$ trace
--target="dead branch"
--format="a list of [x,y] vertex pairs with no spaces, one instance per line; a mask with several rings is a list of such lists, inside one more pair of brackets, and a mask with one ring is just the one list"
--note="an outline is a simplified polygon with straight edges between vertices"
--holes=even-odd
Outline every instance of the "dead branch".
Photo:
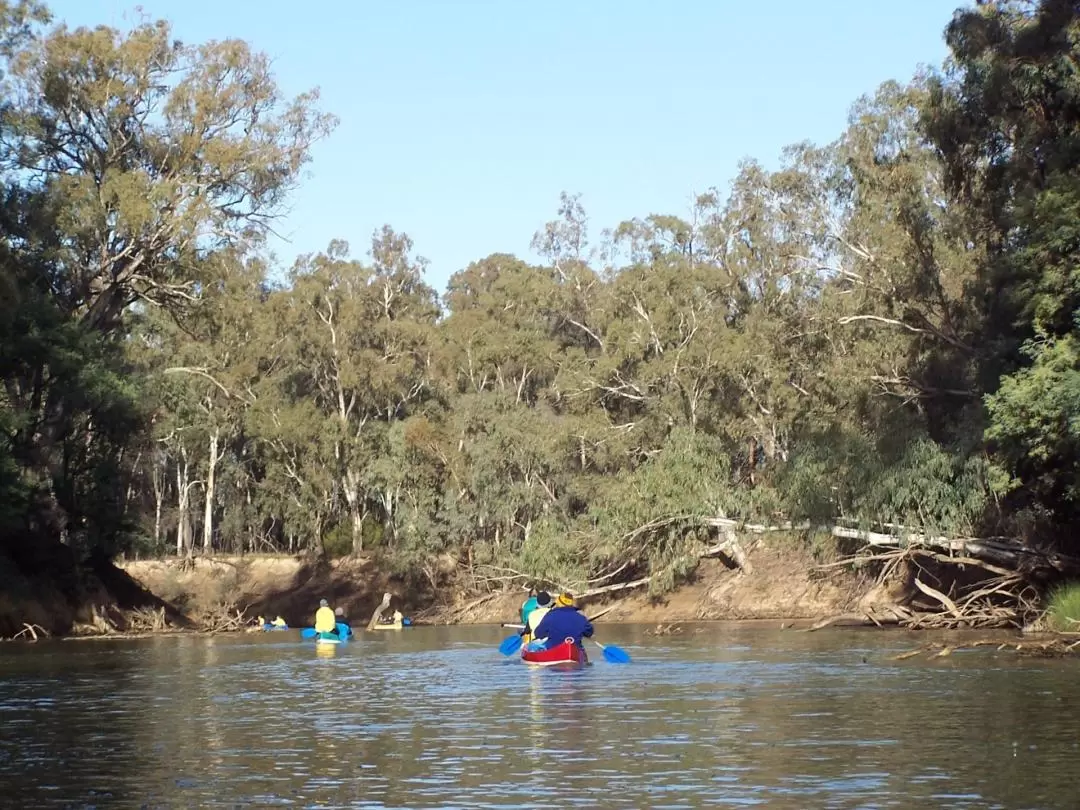
[[51,635],[46,629],[37,624],[23,623],[23,630],[12,637],[12,641],[27,635],[31,636],[29,641],[34,642],[38,641],[38,633],[47,638]]
[[228,601],[205,611],[195,619],[195,624],[199,629],[212,634],[226,632],[235,632],[244,630],[249,621],[246,615],[246,608],[237,608],[235,602]]
[[587,590],[581,593],[577,594],[577,598],[582,599],[602,594],[615,592],[639,587],[648,584],[653,577],[649,576],[643,578],[623,583],[619,583],[615,584]]
[[913,584],[921,591],[925,594],[937,600],[954,616],[958,619],[963,620],[963,615],[954,602],[944,594],[921,581],[917,576]]
[[461,619],[476,608],[500,596],[504,596],[504,592],[497,591],[485,595],[468,603],[465,606],[449,611],[446,623],[450,624]]
[[821,619],[805,630],[805,632],[812,632],[832,626],[842,624],[849,626],[876,626],[880,627],[885,624],[893,625],[899,624],[901,620],[898,616],[874,616],[870,610],[863,613],[855,613],[841,614]]
[[732,567],[736,567],[742,572],[753,574],[753,568],[748,556],[732,531],[725,540],[708,548],[699,555],[701,558],[722,557],[729,561]]
[[380,621],[384,613],[389,609],[391,602],[392,594],[388,592],[384,592],[381,602],[376,608],[371,617],[367,625],[367,631],[373,631]]

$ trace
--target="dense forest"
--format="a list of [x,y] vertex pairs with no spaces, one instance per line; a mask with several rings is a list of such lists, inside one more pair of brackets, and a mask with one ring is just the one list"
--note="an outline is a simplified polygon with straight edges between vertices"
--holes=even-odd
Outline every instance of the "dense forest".
[[266,241],[316,142],[335,129],[316,92],[284,99],[265,58],[242,41],[180,44],[163,21],[124,31],[56,26],[38,2],[0,2],[2,62],[0,284],[0,553],[24,565],[30,549],[62,544],[80,557],[306,550],[327,557],[372,550],[397,570],[435,579],[436,561],[448,555],[497,577],[535,576],[586,588],[648,576],[654,593],[669,589],[694,565],[718,518],[907,530],[962,537],[996,537],[1074,552],[1080,466],[1080,14],[1071,0],[984,2],[958,11],[944,31],[952,56],[945,65],[855,101],[846,130],[831,144],[793,144],[773,172],[747,159],[730,187],[700,195],[690,211],[643,215],[602,231],[591,224],[578,196],[566,193],[532,240],[538,264],[502,254],[479,257],[439,292],[425,282],[425,263],[406,233],[386,225],[358,252],[341,240],[285,269],[273,267]]

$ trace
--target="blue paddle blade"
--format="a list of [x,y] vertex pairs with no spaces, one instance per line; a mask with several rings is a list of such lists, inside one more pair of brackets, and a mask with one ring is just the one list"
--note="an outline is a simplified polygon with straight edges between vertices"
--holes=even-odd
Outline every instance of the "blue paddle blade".
[[343,640],[351,636],[351,628],[347,625],[343,623],[337,623],[336,627],[339,638]]
[[619,647],[612,645],[605,645],[603,649],[603,656],[606,661],[610,663],[616,664],[631,663],[631,658],[627,653]]
[[301,637],[304,639],[310,639],[316,637],[316,632],[314,628],[310,627],[306,627],[301,630]]
[[515,634],[508,637],[499,645],[499,651],[505,656],[510,656],[517,652],[520,648],[522,639],[519,635]]

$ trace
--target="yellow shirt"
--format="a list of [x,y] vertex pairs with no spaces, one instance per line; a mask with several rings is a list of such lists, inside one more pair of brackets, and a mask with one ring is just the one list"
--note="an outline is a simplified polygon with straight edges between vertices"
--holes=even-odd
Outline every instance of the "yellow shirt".
[[286,626],[285,620],[279,616],[274,619],[271,625],[278,627],[282,627]]
[[321,633],[336,631],[336,617],[332,609],[324,606],[319,608],[315,616],[314,630]]
[[527,628],[529,636],[534,635],[536,628],[551,608],[547,606],[536,608],[529,613],[527,621]]

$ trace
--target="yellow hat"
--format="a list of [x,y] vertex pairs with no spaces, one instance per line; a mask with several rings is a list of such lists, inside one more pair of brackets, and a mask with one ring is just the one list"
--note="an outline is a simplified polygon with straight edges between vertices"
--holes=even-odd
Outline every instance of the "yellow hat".
[[574,601],[573,597],[566,593],[562,593],[557,597],[556,602],[556,606],[574,606]]

